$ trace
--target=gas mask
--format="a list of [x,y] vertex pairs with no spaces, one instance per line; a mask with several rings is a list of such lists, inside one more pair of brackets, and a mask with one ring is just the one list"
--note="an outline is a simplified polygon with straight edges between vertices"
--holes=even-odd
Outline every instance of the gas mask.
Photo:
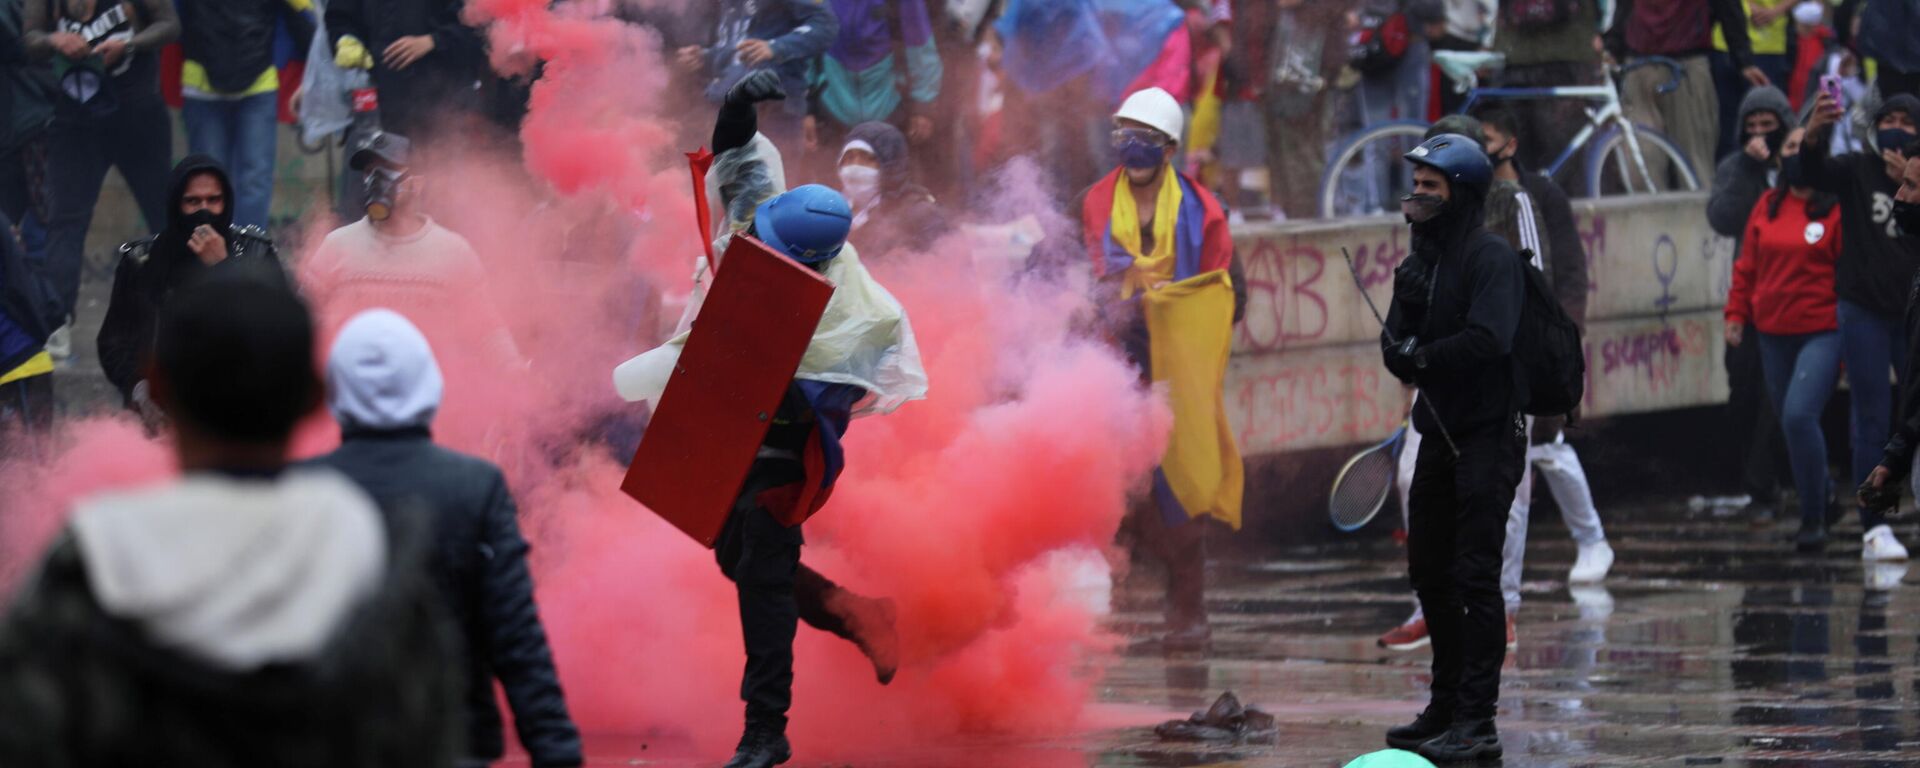
[[396,205],[401,183],[409,177],[405,171],[381,167],[376,167],[369,170],[365,177],[365,209],[369,218],[374,221],[384,221],[390,217]]
[[1437,195],[1425,194],[1408,194],[1401,199],[1402,212],[1408,222],[1412,224],[1421,224],[1431,221],[1445,208],[1447,200]]
[[867,205],[877,196],[880,180],[880,171],[876,168],[859,165],[848,165],[838,168],[838,174],[846,196],[855,208]]

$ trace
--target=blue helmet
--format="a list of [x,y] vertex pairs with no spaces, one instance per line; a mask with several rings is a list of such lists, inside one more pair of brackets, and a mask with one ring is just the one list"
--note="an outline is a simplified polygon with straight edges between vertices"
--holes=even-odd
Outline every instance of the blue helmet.
[[840,192],[820,184],[807,184],[770,198],[756,208],[753,233],[761,241],[803,264],[815,264],[834,258],[844,245],[852,224],[853,215],[850,204]]
[[1480,144],[1471,138],[1458,134],[1448,133],[1431,137],[1404,155],[1405,159],[1415,164],[1428,166],[1443,174],[1455,186],[1464,185],[1484,195],[1491,182],[1492,176],[1491,162]]

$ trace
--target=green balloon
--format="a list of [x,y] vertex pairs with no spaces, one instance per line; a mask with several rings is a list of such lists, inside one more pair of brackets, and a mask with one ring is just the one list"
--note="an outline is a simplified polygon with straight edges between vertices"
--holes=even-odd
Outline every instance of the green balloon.
[[1344,768],[1435,768],[1434,764],[1417,754],[1403,750],[1389,749],[1359,756],[1345,765]]

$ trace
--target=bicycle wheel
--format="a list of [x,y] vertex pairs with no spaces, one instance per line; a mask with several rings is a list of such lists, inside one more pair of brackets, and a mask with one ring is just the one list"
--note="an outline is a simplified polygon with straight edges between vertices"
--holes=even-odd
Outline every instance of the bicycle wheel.
[[1633,159],[1622,130],[1617,126],[1598,137],[1588,151],[1585,167],[1586,195],[1592,197],[1686,191],[1697,191],[1700,187],[1698,175],[1686,155],[1672,140],[1649,128],[1635,124],[1635,136],[1647,165],[1646,175]]
[[1372,125],[1346,139],[1330,155],[1320,183],[1320,217],[1334,218],[1395,212],[1397,198],[1410,188],[1410,172],[1400,156],[1419,144],[1428,126],[1415,121],[1392,121]]

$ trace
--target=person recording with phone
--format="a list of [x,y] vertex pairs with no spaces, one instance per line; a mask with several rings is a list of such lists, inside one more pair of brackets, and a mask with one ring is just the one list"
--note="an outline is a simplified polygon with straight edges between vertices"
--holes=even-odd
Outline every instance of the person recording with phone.
[[140,415],[151,428],[160,424],[142,374],[151,352],[157,318],[176,290],[204,273],[237,269],[258,269],[268,281],[286,282],[273,241],[258,227],[233,225],[233,188],[225,168],[208,156],[191,155],[176,165],[168,191],[167,220],[157,234],[122,244],[109,304],[97,341],[102,370],[121,395],[125,406]]
[[[1889,372],[1906,375],[1910,339],[1902,318],[1920,262],[1920,241],[1902,234],[1893,214],[1907,156],[1920,120],[1920,99],[1903,93],[1889,98],[1873,113],[1871,143],[1865,151],[1831,156],[1829,134],[1844,112],[1829,89],[1820,90],[1808,125],[1801,165],[1806,186],[1838,196],[1843,236],[1835,274],[1839,331],[1851,405],[1852,483],[1864,482],[1879,463],[1888,440],[1893,402]],[[1907,552],[1877,509],[1862,506],[1863,560],[1905,560]],[[1819,552],[1826,543],[1825,531],[1803,530],[1798,543],[1802,551]]]
[[[1858,494],[1861,507],[1878,513],[1893,510],[1899,499],[1898,480],[1920,475],[1911,471],[1916,460],[1916,447],[1920,447],[1920,372],[1913,367],[1920,358],[1908,350],[1908,367],[1901,372],[1897,419],[1880,461],[1860,486]],[[1891,218],[1908,243],[1920,236],[1920,146],[1920,141],[1908,145],[1902,169],[1901,182],[1891,207]],[[1920,275],[1909,289],[1904,318],[1904,325],[1909,343],[1920,340]]]

